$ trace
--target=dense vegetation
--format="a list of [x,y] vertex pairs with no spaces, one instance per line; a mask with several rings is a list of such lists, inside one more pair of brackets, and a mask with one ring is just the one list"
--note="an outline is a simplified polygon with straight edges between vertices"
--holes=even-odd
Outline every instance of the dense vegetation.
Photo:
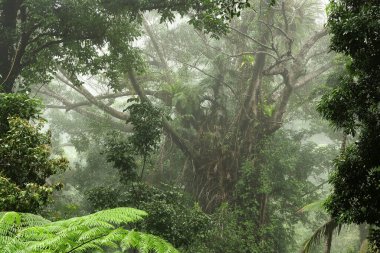
[[341,222],[367,223],[371,225],[370,246],[372,252],[380,251],[379,229],[380,221],[379,216],[380,210],[379,187],[380,173],[379,169],[380,163],[379,149],[380,139],[380,110],[379,106],[380,98],[379,82],[380,72],[379,58],[380,54],[380,42],[378,32],[380,28],[380,3],[376,1],[333,1],[329,7],[329,28],[332,34],[332,48],[336,51],[348,55],[345,72],[339,75],[337,86],[323,97],[318,109],[324,117],[328,119],[338,128],[343,129],[344,133],[357,137],[356,142],[347,146],[335,163],[335,170],[329,181],[334,187],[333,192],[326,203],[327,208],[334,218]]
[[318,0],[264,1],[207,1],[139,1],[71,0],[59,1],[31,0],[0,0],[0,155],[0,250],[7,252],[178,252],[221,253],[296,252],[348,253],[353,252],[379,252],[379,106],[379,4],[375,1],[331,0],[327,7]]

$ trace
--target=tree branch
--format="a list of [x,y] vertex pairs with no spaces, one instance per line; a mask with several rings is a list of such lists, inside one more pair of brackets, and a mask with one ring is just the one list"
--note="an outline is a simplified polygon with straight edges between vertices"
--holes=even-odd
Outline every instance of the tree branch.
[[300,51],[295,57],[298,61],[300,61],[305,58],[311,48],[316,44],[318,40],[327,35],[328,33],[326,29],[324,29],[320,31],[315,33],[312,37],[310,37],[307,41],[302,47]]
[[[99,95],[94,97],[98,100],[107,99],[118,98],[123,97],[136,95],[136,93],[130,91],[126,91],[126,92],[115,93]],[[83,101],[75,103],[74,103],[69,107],[63,106],[49,105],[45,107],[47,107],[60,109],[64,109],[67,111],[69,111],[77,107],[94,105],[93,104],[93,103],[87,100],[88,101]],[[148,91],[143,91],[149,96],[153,96],[160,99],[165,101],[169,95],[167,92],[161,91],[156,91],[146,90]]]
[[269,50],[273,51],[273,48],[260,42],[247,34],[244,33],[233,27],[229,26],[230,29],[247,38],[251,40],[262,47],[263,48],[265,48]]
[[131,132],[133,128],[129,125],[121,123],[116,122],[107,118],[102,117],[95,113],[82,109],[78,107],[74,107],[72,103],[63,97],[62,97],[55,93],[50,89],[46,87],[45,87],[37,92],[39,93],[37,94],[42,94],[55,99],[60,102],[67,108],[73,107],[73,108],[74,111],[84,116],[97,122],[103,122],[107,124],[111,124],[114,128],[124,132]]
[[149,25],[145,17],[142,18],[143,22],[143,25],[146,31],[152,42],[153,46],[155,49],[158,56],[166,71],[169,71],[169,68],[166,60],[162,51],[157,42],[154,34],[152,30],[151,30]]
[[310,81],[323,73],[332,67],[332,63],[328,63],[322,66],[318,69],[306,75],[301,78],[299,78],[297,82],[293,85],[296,88],[300,88],[304,86]]
[[[79,81],[75,76],[71,75],[69,75],[66,71],[61,68],[59,68],[60,72],[68,79],[67,82],[63,82],[67,85],[78,92],[82,95],[90,102],[96,106],[100,109],[114,117],[119,119],[122,120],[127,120],[128,116],[128,115],[115,109],[110,106],[107,105],[100,101],[93,95],[82,85],[73,85],[79,83]],[[56,75],[60,80],[64,79],[58,75]]]
[[[179,61],[180,60],[176,60],[180,63],[189,67],[193,68],[197,70],[203,74],[207,76],[216,80],[220,81],[219,78],[216,77],[206,72],[198,67],[194,65]],[[230,85],[223,81],[220,82],[227,87],[228,87],[235,97],[237,96],[235,91],[234,91]]]

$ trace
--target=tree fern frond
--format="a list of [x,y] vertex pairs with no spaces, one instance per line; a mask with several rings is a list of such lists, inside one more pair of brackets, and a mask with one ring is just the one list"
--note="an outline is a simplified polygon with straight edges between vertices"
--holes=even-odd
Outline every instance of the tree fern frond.
[[121,247],[123,251],[132,248],[139,250],[139,252],[148,252],[153,251],[157,253],[178,253],[178,251],[164,240],[156,236],[135,231],[129,231],[125,236],[125,237],[121,242]]
[[142,220],[148,214],[144,211],[132,208],[113,208],[115,209],[111,209],[98,212],[88,216],[89,218],[92,217],[97,220],[119,225],[123,223],[127,223],[136,222]]
[[[79,253],[82,252],[100,252],[104,252],[104,249],[97,244],[95,243],[90,242],[85,244],[84,244],[79,247],[75,248],[73,252]],[[70,252],[69,250],[68,252]]]
[[84,220],[81,224],[90,228],[102,227],[110,229],[114,229],[116,227],[108,222],[107,222],[100,220],[92,219],[88,219],[90,220]]
[[[8,212],[0,212],[0,246],[1,252],[13,252],[11,253],[17,252],[20,242],[16,238],[17,233],[22,229],[26,228],[30,226],[43,225],[51,222],[37,215],[24,213]],[[1,245],[9,245],[9,251],[5,251]]]
[[301,253],[310,253],[312,248],[318,244],[322,239],[326,238],[329,234],[334,232],[335,230],[339,235],[341,228],[341,224],[337,223],[336,221],[332,219],[324,224],[316,230],[313,234],[304,244],[303,251],[302,249]]
[[[58,252],[62,253],[79,252],[104,252],[104,248],[113,248],[118,251],[121,247],[123,251],[130,248],[139,250],[139,252],[176,253],[178,252],[172,245],[160,238],[152,235],[134,231],[130,231],[123,228],[114,228],[118,225],[123,225],[141,220],[147,213],[143,211],[131,208],[117,208],[103,211],[81,217],[77,217],[66,220],[51,222],[37,216],[12,212],[4,213],[0,216],[0,252],[9,253],[21,252],[26,253],[54,253]],[[29,224],[35,224],[32,226],[26,226]]]
[[108,228],[99,227],[95,227],[88,230],[81,234],[79,238],[78,237],[78,242],[84,242],[100,236],[105,234],[110,231],[109,230]]
[[[20,228],[24,227],[35,226],[43,225],[49,223],[50,223],[50,221],[43,218],[43,217],[36,215],[27,213],[7,212],[0,212],[0,229],[4,225],[11,223],[16,226]],[[5,230],[0,230],[0,233],[4,231]]]

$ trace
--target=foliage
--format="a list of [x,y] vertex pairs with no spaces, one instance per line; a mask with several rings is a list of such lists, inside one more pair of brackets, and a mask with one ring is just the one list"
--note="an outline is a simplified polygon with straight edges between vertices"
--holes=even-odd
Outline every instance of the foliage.
[[58,172],[62,172],[65,168],[67,164],[66,160],[62,158],[50,159],[49,135],[40,133],[43,124],[31,125],[28,121],[18,118],[9,118],[10,129],[1,138],[0,150],[1,164],[2,166],[1,173],[20,186],[28,182],[34,182],[38,184],[44,184],[47,177]]
[[128,205],[136,208],[146,210],[149,214],[142,224],[142,228],[148,232],[159,236],[167,240],[177,247],[186,249],[189,245],[203,237],[209,227],[209,217],[201,211],[199,207],[195,206],[191,206],[191,202],[187,200],[182,192],[178,188],[168,186],[163,189],[156,188],[143,183],[133,183],[132,185],[115,187],[98,187],[93,189],[87,193],[87,198],[92,210],[102,210],[102,209]]
[[[237,185],[233,202],[223,204],[211,214],[211,225],[204,238],[192,244],[189,252],[210,252],[214,253],[223,252],[294,252],[298,250],[295,240],[295,223],[300,221],[308,222],[305,215],[296,211],[299,207],[312,200],[319,195],[319,187],[305,179],[309,177],[316,177],[328,167],[330,156],[325,155],[335,151],[328,148],[318,147],[313,144],[301,143],[302,138],[296,134],[292,135],[284,131],[280,131],[264,141],[260,146],[260,155],[254,157],[263,161],[254,160],[248,161],[241,168],[241,179]],[[265,206],[266,211],[260,207]]]
[[8,179],[4,177],[0,177],[0,204],[1,210],[12,210],[29,211],[33,211],[38,210],[41,206],[45,205],[48,201],[54,188],[47,186],[42,186],[35,183],[28,183],[23,187],[19,187]]
[[[0,39],[0,55],[5,56],[0,59],[0,82],[3,92],[12,92],[15,88],[15,81],[21,77],[26,79],[28,85],[47,82],[61,65],[71,74],[87,74],[104,73],[113,83],[117,83],[117,73],[121,70],[136,68],[141,70],[141,63],[138,51],[132,46],[132,42],[140,35],[138,25],[143,11],[158,10],[163,20],[173,20],[175,10],[183,15],[191,12],[191,19],[195,25],[208,31],[227,32],[223,21],[231,18],[239,12],[244,7],[249,4],[245,1],[207,1],[182,0],[172,1],[144,1],[70,0],[66,1],[32,0],[21,1],[3,0],[0,3],[0,30],[2,35]],[[220,24],[216,30],[214,24]]]
[[25,94],[20,94],[8,95],[0,94],[0,135],[4,135],[9,129],[9,125],[8,118],[11,117],[16,117],[27,120],[33,119],[37,119],[41,113],[42,105],[40,100],[30,98]]
[[[67,167],[68,161],[61,157],[51,158],[50,141],[50,134],[42,132],[43,124],[43,120],[39,119],[39,102],[29,98],[25,95],[13,94],[0,94],[1,105],[0,108],[0,119],[5,120],[1,122],[2,130],[0,133],[0,172],[2,189],[0,198],[1,206],[1,210],[13,210],[25,212],[34,212],[42,205],[46,203],[50,194],[58,185],[46,185],[46,179],[53,174],[64,171]],[[29,120],[34,118],[39,120],[33,125]]]
[[223,252],[228,253],[247,252],[247,246],[244,239],[244,242],[241,238],[245,239],[247,235],[247,230],[242,226],[238,223],[238,212],[228,205],[228,203],[223,203],[210,217],[211,220],[209,228],[205,234],[205,236],[196,241],[193,242],[190,247],[186,252],[209,253],[214,253]]
[[98,212],[90,215],[52,222],[35,215],[18,213],[14,212],[0,213],[0,247],[1,251],[7,253],[23,252],[27,253],[38,252],[87,252],[91,250],[98,252],[107,252],[106,249],[111,248],[119,252],[126,252],[127,249],[136,249],[142,252],[147,252],[154,251],[160,253],[178,252],[170,244],[156,236],[132,230],[123,229],[123,226],[140,221],[148,213],[132,208],[117,208]]
[[351,57],[346,66],[347,70],[339,79],[339,84],[330,92],[324,95],[318,108],[322,115],[338,128],[342,129],[346,134],[357,135],[358,140],[347,148],[345,152],[335,160],[335,170],[329,179],[334,188],[333,192],[326,203],[326,207],[334,218],[341,222],[352,223],[359,223],[380,224],[379,214],[380,210],[379,188],[380,180],[380,158],[378,154],[380,147],[380,112],[379,108],[380,96],[379,84],[380,72],[380,65],[378,60],[380,55],[380,41],[378,33],[380,26],[380,5],[378,1],[356,1],[347,0],[343,1],[331,1],[328,10],[329,17],[328,22],[329,31],[332,36],[332,49]]
[[157,148],[160,139],[162,124],[161,114],[160,110],[154,107],[149,103],[143,101],[139,102],[139,99],[129,99],[128,102],[137,102],[130,105],[127,109],[130,113],[130,117],[128,118],[127,123],[131,123],[133,126],[133,132],[129,140],[136,151],[140,155],[145,157]]
[[104,141],[104,152],[108,162],[113,163],[114,167],[120,172],[120,180],[124,183],[137,180],[137,166],[136,156],[139,156],[143,159],[139,178],[142,179],[148,158],[158,147],[160,141],[162,130],[162,118],[160,110],[148,103],[134,99],[128,99],[128,102],[134,102],[127,107],[126,111],[128,111],[130,115],[126,123],[132,125],[132,132],[130,135],[126,135],[120,132],[114,131],[107,135]]
[[368,245],[369,248],[368,253],[376,253],[380,251],[380,228],[376,226],[374,226],[370,228],[369,239],[370,243],[371,241],[370,245]]
[[128,137],[124,134],[115,131],[108,134],[105,139],[104,142],[103,152],[108,162],[113,164],[113,167],[117,169],[119,173],[121,182],[126,183],[136,181],[138,178],[137,167],[137,163],[135,157],[136,151],[133,146]]
[[329,157],[320,158],[326,153],[335,151],[328,148],[319,147],[311,143],[302,143],[302,134],[290,134],[284,131],[280,131],[262,141],[258,155],[252,160],[246,162],[241,169],[242,176],[236,188],[235,199],[237,204],[238,224],[239,220],[244,221],[240,226],[251,233],[244,240],[245,247],[255,247],[249,252],[265,252],[274,250],[280,252],[295,251],[294,230],[293,223],[306,218],[300,213],[296,214],[295,210],[318,197],[318,187],[306,179],[309,177],[316,176],[326,170],[329,165],[325,162]]

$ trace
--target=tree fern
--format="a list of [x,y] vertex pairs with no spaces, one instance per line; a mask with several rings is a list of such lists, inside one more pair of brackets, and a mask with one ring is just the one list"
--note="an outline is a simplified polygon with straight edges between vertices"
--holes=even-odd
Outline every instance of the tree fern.
[[33,253],[42,252],[46,253],[95,252],[104,252],[108,248],[112,248],[118,252],[125,252],[129,249],[136,249],[140,252],[174,253],[178,252],[171,244],[156,236],[124,228],[126,224],[136,222],[143,219],[147,214],[146,212],[131,208],[115,208],[117,209],[104,210],[90,215],[52,222],[35,215],[14,212],[0,213],[0,252],[9,253],[21,252],[26,253]]

